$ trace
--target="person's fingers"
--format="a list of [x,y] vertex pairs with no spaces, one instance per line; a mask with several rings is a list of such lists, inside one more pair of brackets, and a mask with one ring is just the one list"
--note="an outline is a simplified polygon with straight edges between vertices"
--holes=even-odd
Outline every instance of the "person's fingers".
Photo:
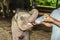
[[44,15],[44,20],[47,21],[49,19],[50,15],[48,14],[44,14],[43,17]]
[[49,17],[51,15],[47,14],[44,14],[44,17]]

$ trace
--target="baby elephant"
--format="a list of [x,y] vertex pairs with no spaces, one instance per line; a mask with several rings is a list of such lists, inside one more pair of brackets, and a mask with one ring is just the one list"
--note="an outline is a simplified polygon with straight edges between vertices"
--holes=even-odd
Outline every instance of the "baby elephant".
[[12,19],[12,23],[11,27],[12,31],[12,36],[13,40],[29,40],[29,31],[28,30],[33,27],[32,22],[34,22],[38,15],[38,10],[34,9],[33,8],[30,12],[22,11],[17,12],[13,18]]

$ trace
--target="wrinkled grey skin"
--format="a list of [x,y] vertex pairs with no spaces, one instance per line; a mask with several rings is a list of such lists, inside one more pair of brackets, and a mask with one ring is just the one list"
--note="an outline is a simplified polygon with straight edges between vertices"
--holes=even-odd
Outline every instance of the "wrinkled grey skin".
[[[12,36],[13,40],[29,40],[29,32],[26,30],[28,30],[32,27],[30,26],[26,27],[22,27],[23,25],[31,22],[35,21],[35,19],[36,19],[38,15],[38,11],[36,9],[32,9],[34,10],[30,11],[31,14],[28,13],[24,11],[17,12],[13,18],[12,19],[12,27],[11,25],[12,32]],[[22,32],[22,30],[23,30],[23,31]],[[26,32],[23,32],[24,31]]]

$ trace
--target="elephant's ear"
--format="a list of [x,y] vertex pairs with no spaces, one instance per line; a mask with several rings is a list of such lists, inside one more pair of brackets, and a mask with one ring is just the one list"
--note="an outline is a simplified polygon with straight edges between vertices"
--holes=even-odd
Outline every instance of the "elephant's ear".
[[13,17],[12,20],[17,21],[18,17],[18,16],[17,12]]

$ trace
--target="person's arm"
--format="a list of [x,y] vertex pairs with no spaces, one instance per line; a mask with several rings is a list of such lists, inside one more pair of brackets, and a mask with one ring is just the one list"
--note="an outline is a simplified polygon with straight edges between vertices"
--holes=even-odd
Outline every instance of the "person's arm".
[[59,21],[56,19],[47,14],[44,15],[45,19],[46,22],[50,22],[60,27],[60,21]]
[[34,25],[40,25],[41,24],[46,26],[47,27],[52,27],[51,23],[43,22],[41,22],[37,20],[36,19]]
[[47,27],[52,27],[51,23],[43,22],[41,23]]
[[44,16],[40,16],[42,17],[39,17],[35,20],[34,25],[41,25],[41,24],[47,27],[51,27],[51,23],[45,22],[44,23],[45,19]]
[[56,20],[57,19],[51,18],[53,19],[52,23],[60,27],[60,21]]

